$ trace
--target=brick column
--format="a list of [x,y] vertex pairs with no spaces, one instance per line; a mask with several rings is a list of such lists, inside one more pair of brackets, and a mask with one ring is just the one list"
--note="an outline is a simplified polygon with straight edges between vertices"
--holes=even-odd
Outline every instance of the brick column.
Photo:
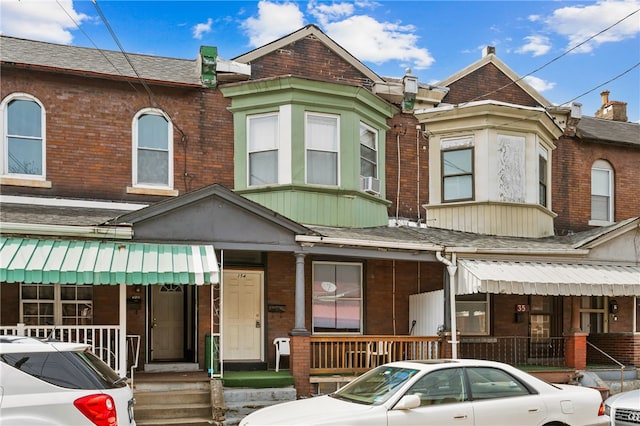
[[586,369],[587,347],[587,339],[588,333],[578,332],[571,332],[566,334],[565,335],[565,366],[573,368],[577,370],[582,370]]
[[311,396],[310,373],[310,336],[308,333],[304,334],[296,334],[292,333],[290,336],[291,340],[291,354],[290,358],[291,362],[290,367],[291,369],[298,398],[303,397]]

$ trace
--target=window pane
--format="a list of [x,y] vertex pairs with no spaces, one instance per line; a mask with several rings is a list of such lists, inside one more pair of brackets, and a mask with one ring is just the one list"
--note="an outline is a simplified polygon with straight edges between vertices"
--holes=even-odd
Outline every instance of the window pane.
[[307,117],[307,129],[306,133],[307,141],[306,140],[307,149],[323,150],[330,151],[337,151],[338,146],[337,145],[337,117],[333,117],[309,115]]
[[460,402],[467,400],[462,369],[456,368],[452,368],[433,372],[426,375],[417,381],[408,391],[406,395],[415,395],[419,396],[422,406]]
[[168,122],[164,117],[159,115],[145,114],[138,119],[138,148],[151,148],[164,150],[168,150]]
[[314,332],[349,332],[356,333],[361,331],[362,301],[361,269],[360,265],[343,264],[317,263],[314,267],[313,290],[312,296],[313,300],[313,308],[312,306]]
[[371,150],[375,150],[376,149],[375,138],[375,133],[367,128],[361,125],[360,130],[360,141],[361,145],[362,145],[371,149]]
[[468,199],[472,198],[472,176],[468,175],[460,176],[448,177],[444,179],[444,200]]
[[467,376],[470,383],[471,393],[471,398],[475,400],[511,397],[529,395],[528,389],[524,386],[515,378],[503,371],[494,368],[476,367],[467,369]]
[[310,149],[307,153],[307,179],[308,183],[324,185],[337,185],[337,153],[333,152],[310,151]]
[[38,138],[42,138],[42,118],[41,107],[36,102],[27,100],[12,100],[8,106],[7,117],[8,121],[7,128],[8,135]]
[[278,117],[274,115],[272,116],[251,117],[249,120],[249,146],[248,148],[250,152],[258,151],[271,150],[277,148],[278,144]]
[[157,184],[168,185],[168,160],[169,154],[165,151],[154,151],[139,149],[138,152],[138,184]]
[[609,197],[603,196],[592,195],[591,200],[591,218],[594,220],[610,221],[609,212]]
[[42,140],[38,139],[27,139],[15,137],[8,137],[8,172],[16,174],[42,175]]
[[605,170],[592,169],[592,194],[595,195],[606,196],[610,195],[610,183],[609,172]]
[[456,324],[458,329],[462,334],[483,335],[488,334],[488,303],[486,294],[473,294],[475,295],[459,296],[456,297]]
[[443,152],[443,171],[445,176],[465,174],[472,173],[472,150],[466,149],[465,150],[447,151]]
[[262,152],[256,152],[249,155],[249,166],[250,170],[249,185],[262,185],[266,184],[277,183],[278,162],[277,151],[264,151]]

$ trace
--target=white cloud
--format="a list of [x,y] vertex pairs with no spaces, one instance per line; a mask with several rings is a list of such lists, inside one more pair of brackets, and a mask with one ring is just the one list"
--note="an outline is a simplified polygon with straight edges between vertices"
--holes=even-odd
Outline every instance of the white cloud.
[[[399,24],[378,21],[371,17],[359,14],[340,21],[326,24],[325,29],[330,37],[360,60],[381,64],[388,61],[395,60],[400,61],[416,69],[425,69],[433,64],[434,59],[426,48],[417,47],[419,38],[415,33],[415,28],[410,25],[403,26]],[[358,27],[358,31],[352,30]]]
[[[607,28],[626,16],[640,8],[640,0],[604,0],[588,6],[569,6],[555,10],[552,15],[546,18],[545,22],[552,30],[568,39],[568,48],[572,48],[592,36]],[[640,25],[638,25],[638,13],[632,16],[573,51],[577,53],[588,53],[601,44],[609,42],[615,42],[635,37],[640,33]]]
[[196,24],[193,28],[193,36],[196,40],[197,39],[201,40],[204,34],[210,33],[211,31],[213,21],[210,17],[206,23],[200,23]]
[[297,30],[304,26],[304,18],[303,14],[295,3],[288,2],[284,3],[275,3],[265,0],[261,0],[258,5],[258,17],[248,17],[242,24],[242,28],[249,37],[249,44],[254,47],[259,47]]
[[2,18],[0,22],[0,33],[12,36],[64,44],[71,44],[73,37],[70,30],[76,29],[76,22],[79,26],[83,21],[90,19],[87,15],[78,13],[74,10],[72,0],[45,1],[39,0],[0,0],[0,6]]
[[532,35],[524,38],[529,42],[524,45],[516,50],[517,53],[531,53],[534,57],[543,55],[549,52],[551,45],[548,37],[539,35]]
[[334,20],[353,15],[354,11],[354,3],[334,3],[330,4],[326,3],[318,3],[313,0],[308,3],[307,8],[308,12],[317,19],[319,24],[323,26],[329,22]]
[[551,90],[555,87],[556,83],[546,81],[537,77],[531,76],[524,77],[524,81],[527,83],[537,91],[540,92]]
[[540,20],[541,18],[541,16],[540,15],[532,14],[533,15],[529,15],[527,19],[531,22],[536,22]]

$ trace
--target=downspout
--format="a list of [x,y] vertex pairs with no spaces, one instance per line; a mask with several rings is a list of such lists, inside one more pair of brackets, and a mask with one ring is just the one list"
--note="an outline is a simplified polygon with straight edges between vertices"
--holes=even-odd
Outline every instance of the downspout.
[[457,359],[457,336],[456,313],[455,303],[456,285],[456,275],[457,269],[456,252],[452,253],[452,260],[447,259],[446,257],[442,256],[442,252],[438,251],[436,255],[437,260],[445,264],[449,275],[449,291],[450,313],[451,333],[452,355],[452,359]]

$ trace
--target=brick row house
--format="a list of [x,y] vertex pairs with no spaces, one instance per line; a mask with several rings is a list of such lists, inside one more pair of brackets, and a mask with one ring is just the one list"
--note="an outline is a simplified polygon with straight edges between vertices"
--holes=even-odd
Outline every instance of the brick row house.
[[635,197],[640,185],[640,125],[626,122],[625,103],[609,101],[607,91],[596,117],[582,116],[580,105],[554,106],[522,80],[488,48],[481,59],[435,86],[420,82],[409,72],[402,78],[382,78],[312,25],[231,60],[219,58],[217,48],[203,46],[194,61],[59,45],[2,36],[1,134],[0,331],[88,341],[124,374],[130,366],[146,372],[168,362],[221,375],[225,369],[275,367],[274,338],[291,338],[290,367],[299,397],[313,393],[310,377],[324,373],[362,372],[378,362],[405,358],[484,357],[517,364],[560,365],[578,370],[601,360],[600,349],[627,365],[640,365],[640,205]]

